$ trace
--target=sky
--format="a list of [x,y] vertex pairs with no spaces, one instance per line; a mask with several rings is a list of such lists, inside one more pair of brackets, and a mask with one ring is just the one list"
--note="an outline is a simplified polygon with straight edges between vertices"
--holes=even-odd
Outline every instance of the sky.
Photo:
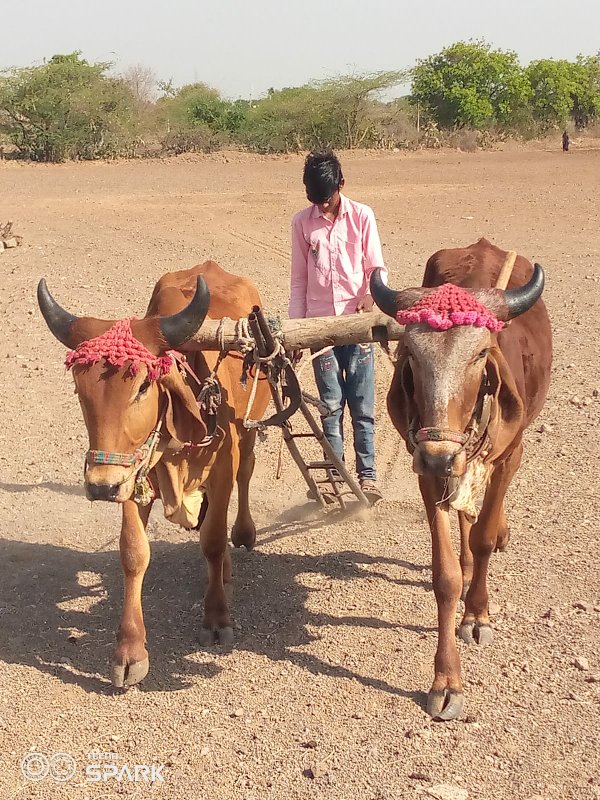
[[159,80],[172,79],[176,86],[197,81],[207,82],[230,98],[262,96],[270,87],[280,88],[349,72],[402,69],[456,41],[482,37],[498,48],[516,50],[523,64],[538,58],[575,58],[578,53],[593,54],[600,50],[600,0],[415,0],[298,0],[294,4],[281,0],[219,0],[187,2],[180,0],[104,0],[90,3],[83,0],[20,0],[17,14],[14,0],[0,0],[2,40],[0,68],[35,64],[54,54],[80,50],[89,61],[115,61],[118,71],[139,63],[151,67]]

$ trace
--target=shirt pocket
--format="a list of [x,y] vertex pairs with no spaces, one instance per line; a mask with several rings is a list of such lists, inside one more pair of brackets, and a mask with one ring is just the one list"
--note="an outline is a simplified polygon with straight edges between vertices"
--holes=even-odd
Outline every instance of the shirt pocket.
[[362,241],[359,236],[353,233],[346,234],[348,235],[338,237],[339,254],[342,265],[346,271],[353,273],[362,273],[363,269],[363,254]]

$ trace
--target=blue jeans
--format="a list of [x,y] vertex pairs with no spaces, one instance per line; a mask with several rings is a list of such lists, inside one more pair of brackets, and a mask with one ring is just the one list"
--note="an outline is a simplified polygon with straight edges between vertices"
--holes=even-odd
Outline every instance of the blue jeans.
[[344,462],[343,418],[345,406],[348,405],[353,426],[357,473],[360,479],[376,480],[374,441],[374,402],[375,386],[374,363],[374,349],[372,344],[337,346],[313,361],[316,382],[321,399],[329,408],[330,414],[322,419],[323,432],[339,458]]

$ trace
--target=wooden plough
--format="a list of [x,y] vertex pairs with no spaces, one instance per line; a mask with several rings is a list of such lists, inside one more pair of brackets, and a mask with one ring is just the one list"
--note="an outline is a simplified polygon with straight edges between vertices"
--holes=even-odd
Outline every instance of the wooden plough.
[[[362,507],[369,507],[369,502],[355,479],[340,460],[326,438],[310,407],[316,405],[322,413],[327,411],[319,401],[302,391],[291,353],[303,349],[319,350],[341,344],[379,342],[385,345],[389,340],[399,340],[403,328],[380,311],[351,315],[296,320],[268,321],[261,309],[255,306],[247,320],[234,321],[226,318],[219,321],[206,319],[198,333],[185,346],[186,350],[194,349],[245,352],[247,369],[251,372],[254,365],[255,375],[260,371],[267,375],[276,413],[265,420],[245,422],[248,426],[263,429],[273,426],[281,427],[283,440],[309,488],[309,495],[325,508],[332,503],[346,509],[346,497],[354,495]],[[323,453],[322,459],[305,461],[297,440],[312,439],[317,441]],[[299,412],[309,426],[309,432],[294,432],[290,418]],[[314,473],[324,473],[325,477],[317,478]],[[252,407],[252,395],[248,407]]]

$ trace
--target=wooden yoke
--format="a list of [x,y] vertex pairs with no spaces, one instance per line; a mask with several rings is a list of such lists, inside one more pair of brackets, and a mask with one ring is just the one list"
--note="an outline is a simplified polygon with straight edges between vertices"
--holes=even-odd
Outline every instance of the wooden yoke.
[[[299,349],[311,349],[316,350],[329,346],[375,342],[396,341],[402,336],[403,328],[381,311],[374,311],[364,313],[331,317],[320,317],[282,321],[281,329],[283,346],[287,352]],[[182,349],[189,350],[237,350],[238,340],[237,322],[226,318],[222,321],[206,319],[200,330],[194,336]]]
[[[306,349],[318,350],[330,346],[377,342],[396,341],[400,339],[404,328],[383,312],[376,310],[370,312],[346,315],[283,320],[281,324],[282,343],[287,352]],[[183,350],[222,350],[226,351],[239,349],[239,329],[237,321],[226,318],[220,321],[207,319],[192,339],[183,346]],[[505,289],[510,279],[517,255],[515,251],[509,251],[498,277],[496,288]]]
[[502,267],[495,285],[495,288],[505,290],[512,274],[517,256],[516,251],[508,251],[506,258]]

